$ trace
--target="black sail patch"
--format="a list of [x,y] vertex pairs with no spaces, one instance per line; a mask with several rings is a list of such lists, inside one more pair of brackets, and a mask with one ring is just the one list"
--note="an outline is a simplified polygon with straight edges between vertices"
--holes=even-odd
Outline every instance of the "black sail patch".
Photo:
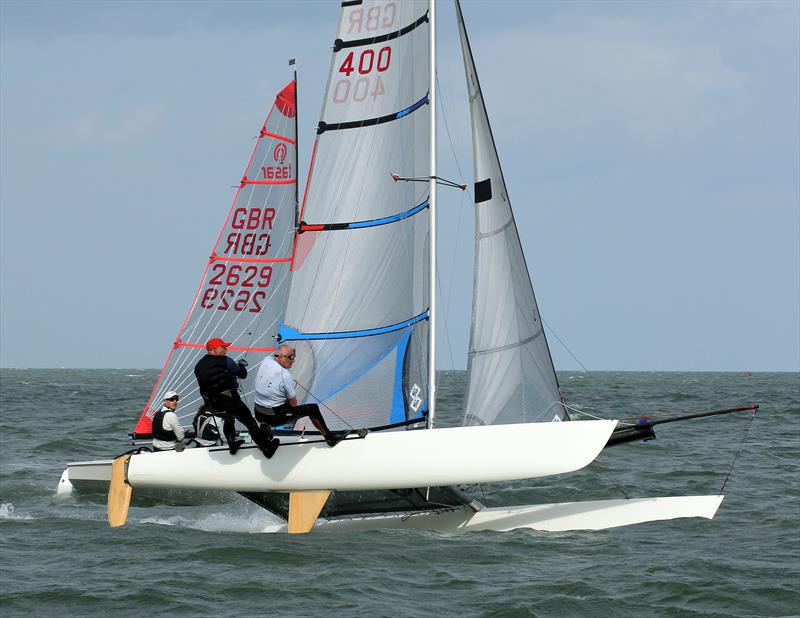
[[490,200],[492,196],[491,180],[487,178],[487,179],[474,183],[474,188],[475,204]]

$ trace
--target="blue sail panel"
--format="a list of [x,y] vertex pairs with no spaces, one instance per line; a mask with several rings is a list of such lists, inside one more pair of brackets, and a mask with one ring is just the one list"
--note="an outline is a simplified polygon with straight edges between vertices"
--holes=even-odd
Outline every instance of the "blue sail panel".
[[289,342],[296,350],[296,358],[292,373],[298,385],[298,398],[304,403],[317,402],[330,427],[341,428],[375,427],[404,422],[422,416],[427,395],[423,379],[427,370],[426,359],[427,321],[420,320],[400,328],[364,336],[294,339]]

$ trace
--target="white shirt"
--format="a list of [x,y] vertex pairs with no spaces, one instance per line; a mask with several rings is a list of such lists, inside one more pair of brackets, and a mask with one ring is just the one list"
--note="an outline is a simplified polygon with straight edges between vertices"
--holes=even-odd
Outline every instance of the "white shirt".
[[296,397],[294,380],[288,370],[278,364],[274,357],[270,356],[261,363],[255,381],[255,403],[261,406],[270,408],[279,406]]
[[[164,405],[160,411],[166,411],[163,417],[162,428],[167,431],[172,430],[178,439],[178,440],[182,440],[185,434],[184,430],[178,419],[177,414]],[[159,449],[173,449],[177,443],[176,441],[166,441],[160,440],[153,438],[153,446]]]

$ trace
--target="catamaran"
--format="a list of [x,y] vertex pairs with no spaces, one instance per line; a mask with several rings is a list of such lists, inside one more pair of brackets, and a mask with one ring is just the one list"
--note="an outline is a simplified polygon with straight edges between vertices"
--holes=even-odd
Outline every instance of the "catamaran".
[[[135,440],[150,437],[152,418],[167,390],[179,391],[187,418],[202,401],[192,372],[210,337],[233,342],[228,352],[255,368],[283,342],[296,348],[297,360],[292,372],[305,401],[319,403],[329,428],[355,431],[332,450],[304,419],[278,433],[283,444],[269,461],[251,443],[232,456],[224,445],[175,451],[129,453],[112,461],[70,463],[61,480],[63,488],[109,484],[109,521],[116,526],[125,522],[132,493],[151,490],[191,492],[236,491],[285,520],[285,531],[403,527],[445,530],[598,529],[682,517],[713,517],[724,496],[663,497],[486,508],[458,487],[568,473],[589,465],[607,445],[654,437],[652,422],[620,426],[616,420],[571,420],[557,379],[502,172],[460,5],[454,1],[468,91],[474,161],[475,267],[465,403],[462,427],[436,428],[436,321],[437,189],[466,190],[466,186],[437,176],[436,1],[350,0],[342,2],[325,95],[302,201],[298,191],[296,78],[279,92],[263,125],[192,304],[132,434]],[[242,383],[242,398],[252,406],[253,384],[251,378]]]

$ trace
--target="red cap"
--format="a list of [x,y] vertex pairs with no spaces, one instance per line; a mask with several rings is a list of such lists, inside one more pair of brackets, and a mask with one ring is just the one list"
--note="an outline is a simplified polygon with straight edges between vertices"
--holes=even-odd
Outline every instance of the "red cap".
[[206,346],[207,350],[212,350],[218,347],[223,347],[228,348],[231,344],[230,342],[226,342],[219,338],[212,338],[207,342]]

